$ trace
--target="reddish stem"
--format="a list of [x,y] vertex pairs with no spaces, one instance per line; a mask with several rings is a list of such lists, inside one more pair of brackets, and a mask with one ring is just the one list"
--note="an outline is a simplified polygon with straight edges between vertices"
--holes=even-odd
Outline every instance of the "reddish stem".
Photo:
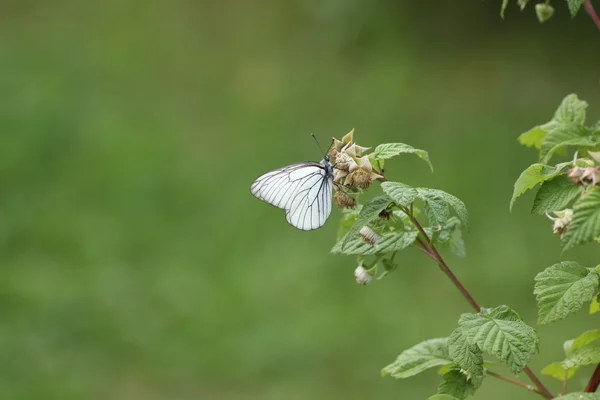
[[584,391],[590,393],[596,392],[597,389],[600,383],[600,365],[599,363],[593,374]]
[[[471,305],[478,313],[482,309],[450,269],[445,261],[436,248],[420,223],[408,209],[403,207],[403,211],[407,214],[413,223],[417,228],[425,240],[425,242],[419,239],[419,243],[432,259],[437,263],[441,270],[445,273]],[[533,372],[530,368],[526,366],[523,371],[535,385],[539,394],[549,400],[554,398],[554,397]],[[597,376],[600,380],[600,371]]]
[[584,7],[586,11],[592,19],[599,30],[600,28],[600,18],[596,12],[591,2],[591,0],[586,0],[584,3]]

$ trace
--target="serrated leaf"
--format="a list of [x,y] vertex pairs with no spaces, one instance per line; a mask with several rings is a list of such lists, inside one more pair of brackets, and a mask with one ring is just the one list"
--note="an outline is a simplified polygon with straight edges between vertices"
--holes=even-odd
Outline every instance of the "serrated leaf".
[[536,283],[534,290],[538,304],[538,325],[544,325],[564,318],[568,315],[574,313],[580,309],[584,302],[590,301],[595,294],[598,287],[598,273],[594,270],[586,268],[575,262],[566,261],[553,265],[537,275],[535,278]]
[[567,163],[559,164],[555,167],[537,163],[531,165],[523,171],[515,183],[512,197],[509,206],[509,210],[512,210],[512,207],[516,199],[528,190],[539,184],[549,180],[561,174],[564,168],[568,165]]
[[504,19],[504,14],[507,7],[509,3],[509,0],[502,0],[501,10],[500,14],[502,19]]
[[575,17],[585,0],[567,0],[570,13],[572,17]]
[[[450,217],[440,232],[436,244],[449,247],[454,254],[460,257],[466,257],[466,252],[464,242],[462,236],[461,221],[456,217]],[[430,233],[432,232],[429,228],[426,232]]]
[[[586,109],[588,105],[585,101],[579,100],[576,94],[570,94],[564,98],[555,113],[553,119],[539,127],[547,133],[543,139],[540,148],[540,163],[546,163],[557,149],[564,146],[566,142],[586,135],[587,131],[584,126],[586,113]],[[550,7],[543,4],[536,4],[536,12],[539,6],[546,7]],[[570,145],[577,145],[573,143]]]
[[563,251],[567,250],[577,245],[580,245],[592,241],[600,235],[600,187],[594,187],[585,193],[577,200],[573,206],[573,218],[562,237]]
[[582,191],[582,187],[572,183],[566,175],[560,175],[543,183],[537,193],[533,203],[532,212],[534,214],[542,214],[565,209]]
[[480,387],[484,377],[484,364],[482,351],[477,345],[468,343],[461,329],[455,329],[448,339],[448,347],[449,355],[453,362],[460,368],[468,372],[469,376],[474,388],[478,388]]
[[[443,228],[449,219],[450,214],[449,213],[451,207],[454,210],[464,225],[468,230],[468,216],[466,208],[463,202],[455,196],[441,190],[426,188],[416,188],[419,197],[425,204],[425,211],[428,217],[429,225],[433,227],[438,225]],[[433,231],[432,241],[436,241],[439,235],[438,229]]]
[[431,396],[427,399],[430,400],[460,400],[455,397],[451,396],[447,394],[438,394]]
[[569,356],[576,353],[580,349],[600,339],[600,330],[591,330],[585,332],[574,339],[569,347],[569,352],[565,355]]
[[342,241],[342,249],[344,248],[351,238],[355,238],[360,230],[360,229],[379,217],[379,213],[388,207],[393,201],[386,195],[383,196],[378,196],[368,201],[362,208],[356,219],[354,224],[349,228],[348,232]]
[[374,151],[375,159],[388,159],[396,156],[402,154],[414,154],[416,155],[427,163],[433,172],[433,167],[431,162],[427,151],[421,149],[417,149],[409,145],[402,143],[385,143],[377,146]]
[[451,369],[450,371],[442,376],[442,381],[438,388],[438,394],[446,394],[461,400],[465,399],[467,396],[471,395],[476,391],[471,380],[468,380],[467,376],[458,369]]
[[[438,190],[423,188],[417,188],[418,196],[425,204],[425,212],[427,216],[430,227],[438,226],[442,227],[449,218],[449,206],[443,195]],[[434,229],[430,237],[432,241],[436,241],[439,235],[439,229]]]
[[598,301],[598,297],[594,297],[590,303],[589,314],[594,314],[600,311],[600,304]]
[[576,351],[570,356],[562,362],[563,368],[573,368],[581,366],[597,364],[600,363],[600,347],[588,345],[581,348]]
[[577,392],[575,393],[570,393],[566,395],[557,397],[554,399],[567,400],[600,400],[600,393],[593,393]]
[[462,314],[459,320],[459,326],[468,342],[477,345],[481,350],[497,357],[506,363],[513,373],[519,373],[526,365],[533,354],[537,351],[538,337],[534,329],[523,322],[517,313],[506,306],[500,306],[495,308],[482,308],[478,314]]
[[564,134],[560,131],[555,134],[550,134],[545,138],[550,146],[548,150],[544,150],[543,143],[541,151],[545,151],[543,156],[540,160],[541,163],[547,163],[555,153],[562,148],[571,146],[584,147],[594,147],[600,144],[598,137],[593,135],[576,137],[569,138],[571,134]]
[[382,369],[382,376],[390,375],[395,378],[402,379],[410,377],[418,374],[433,367],[450,364],[452,363],[448,354],[447,338],[435,338],[420,343],[402,352],[395,361]]
[[[331,253],[335,254],[354,255],[360,255],[383,254],[390,252],[399,251],[404,249],[411,245],[416,239],[418,235],[418,231],[395,231],[391,232],[386,232],[379,237],[374,245],[369,244],[362,241],[358,235],[345,242],[346,236],[337,242],[335,246],[331,249]],[[343,250],[341,245],[345,243]]]
[[541,371],[542,374],[550,376],[562,382],[565,378],[565,371],[567,380],[574,376],[575,372],[577,371],[579,367],[576,367],[564,369],[561,362],[555,362],[548,365]]
[[518,137],[518,141],[523,145],[530,147],[534,147],[540,149],[542,141],[547,134],[545,130],[538,126],[537,126],[522,134]]
[[383,182],[381,185],[383,191],[397,204],[407,207],[412,203],[418,195],[418,193],[416,189],[402,183],[394,182]]

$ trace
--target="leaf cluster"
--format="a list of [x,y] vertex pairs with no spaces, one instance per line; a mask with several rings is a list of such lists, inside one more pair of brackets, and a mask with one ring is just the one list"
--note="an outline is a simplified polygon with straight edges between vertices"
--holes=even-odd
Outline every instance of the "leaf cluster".
[[493,356],[505,363],[515,373],[519,373],[538,350],[538,337],[535,330],[523,322],[520,316],[508,307],[504,305],[494,308],[484,308],[478,313],[463,313],[458,322],[458,327],[446,338],[432,339],[418,344],[400,354],[394,362],[383,368],[382,374],[402,379],[413,376],[433,367],[441,367],[438,372],[442,375],[442,381],[438,388],[438,393],[429,399],[442,399],[447,397],[461,400],[474,393],[482,384],[486,375],[486,366],[491,363],[484,361],[484,353]]
[[[535,7],[536,16],[541,23],[548,21],[554,14],[554,8],[550,5],[550,1],[549,0],[537,3]],[[571,17],[575,17],[579,11],[585,0],[567,0],[569,10]],[[509,0],[502,0],[501,10],[500,13],[503,19],[505,12],[510,2]],[[516,2],[522,11],[525,9],[530,0],[517,0]]]
[[[561,239],[563,251],[597,239],[600,235],[600,187],[596,178],[600,177],[597,156],[593,151],[600,147],[600,121],[591,127],[585,125],[587,103],[581,100],[573,93],[564,98],[551,120],[524,133],[519,138],[519,142],[526,146],[536,148],[539,152],[539,162],[531,165],[523,171],[515,183],[510,205],[511,210],[516,199],[529,190],[539,185],[531,212],[535,214],[555,213],[565,209],[570,209],[568,218],[555,223],[555,232],[561,235]],[[556,155],[564,155],[567,148],[574,148],[578,150],[573,161],[550,165],[550,160]],[[589,154],[590,158],[577,158],[577,154]],[[584,178],[587,173],[591,174],[589,179],[582,179],[581,174]]]

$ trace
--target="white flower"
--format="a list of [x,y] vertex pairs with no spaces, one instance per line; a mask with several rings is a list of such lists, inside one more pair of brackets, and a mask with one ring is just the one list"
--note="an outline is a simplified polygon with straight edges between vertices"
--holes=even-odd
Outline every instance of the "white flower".
[[354,274],[354,276],[357,283],[361,285],[365,285],[369,283],[372,279],[372,275],[361,265],[360,265],[355,269]]
[[566,209],[561,211],[554,211],[554,214],[558,217],[553,217],[547,214],[546,215],[554,222],[553,227],[553,233],[557,234],[562,235],[567,227],[573,219],[573,209]]

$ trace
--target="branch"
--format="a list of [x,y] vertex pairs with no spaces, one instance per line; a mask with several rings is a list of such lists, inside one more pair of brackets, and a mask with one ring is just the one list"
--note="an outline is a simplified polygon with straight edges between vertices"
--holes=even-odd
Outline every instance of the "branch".
[[[426,243],[419,241],[421,245],[438,265],[443,272],[447,275],[461,293],[476,311],[480,312],[481,308],[471,295],[454,274],[436,248],[422,226],[410,210],[403,206],[402,209],[409,217],[424,238]],[[540,395],[549,400],[554,398],[554,397],[543,384],[530,368],[526,366],[523,370],[529,378],[535,385],[538,390]],[[600,382],[600,371],[597,371],[598,379]],[[598,386],[598,382],[596,382],[596,387]]]
[[597,27],[599,30],[600,28],[600,18],[597,14],[591,2],[591,0],[586,0],[584,3],[584,7],[586,11],[590,16]]
[[598,364],[584,391],[585,392],[591,393],[596,392],[597,389],[600,383],[600,364]]
[[495,373],[495,372],[487,370],[486,373],[487,375],[492,376],[496,378],[516,385],[524,388],[530,391],[532,391],[545,397],[541,391],[537,388],[533,386],[509,377]]

